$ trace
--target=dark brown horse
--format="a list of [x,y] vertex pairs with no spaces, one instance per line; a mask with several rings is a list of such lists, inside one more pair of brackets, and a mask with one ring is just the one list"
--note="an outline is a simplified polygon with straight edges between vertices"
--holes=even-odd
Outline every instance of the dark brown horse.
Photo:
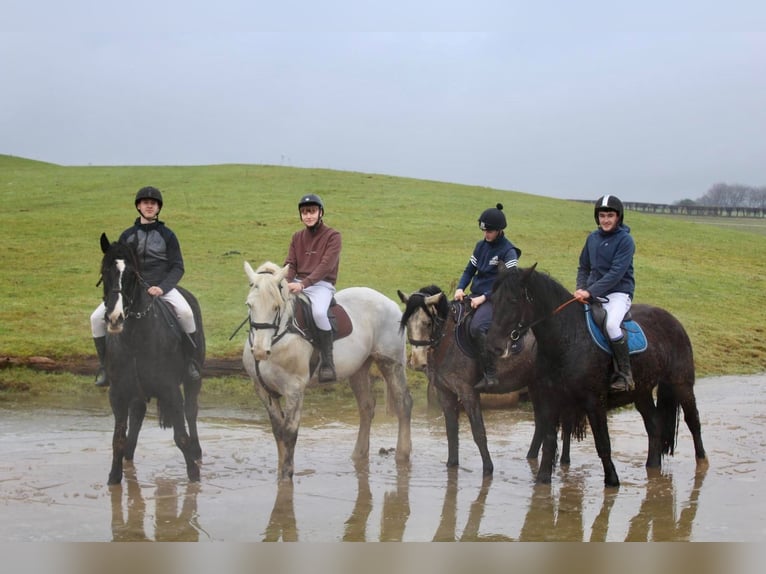
[[[459,465],[458,442],[459,417],[461,404],[470,422],[473,437],[482,457],[484,476],[492,475],[494,468],[488,449],[479,392],[473,388],[482,375],[478,362],[463,351],[457,340],[456,328],[469,312],[467,306],[456,302],[450,303],[442,290],[433,285],[408,295],[398,290],[399,299],[406,305],[400,324],[401,331],[407,329],[411,350],[410,367],[426,372],[430,382],[436,390],[444,416],[448,442],[447,467]],[[503,394],[520,390],[533,385],[535,374],[535,362],[534,339],[530,336],[524,343],[523,352],[498,359],[499,388],[491,390],[493,394]],[[535,458],[540,443],[533,451]]]
[[[607,486],[619,487],[619,479],[612,460],[607,418],[608,398],[611,357],[591,340],[582,306],[578,303],[567,305],[572,299],[571,293],[549,276],[536,270],[534,266],[527,269],[516,268],[500,273],[493,286],[494,315],[488,338],[496,343],[510,337],[518,337],[531,329],[537,342],[536,423],[542,425],[543,453],[537,477],[538,483],[550,483],[556,451],[557,430],[563,412],[582,412],[587,416],[598,454],[602,461]],[[632,366],[636,389],[616,398],[626,404],[632,401],[643,418],[648,437],[647,468],[660,468],[662,455],[674,454],[680,407],[693,438],[697,463],[706,461],[694,391],[695,373],[692,346],[687,334],[679,321],[664,309],[636,303],[631,309],[632,318],[642,326],[649,345],[645,351],[632,357]],[[653,396],[655,386],[658,392],[656,405]]]

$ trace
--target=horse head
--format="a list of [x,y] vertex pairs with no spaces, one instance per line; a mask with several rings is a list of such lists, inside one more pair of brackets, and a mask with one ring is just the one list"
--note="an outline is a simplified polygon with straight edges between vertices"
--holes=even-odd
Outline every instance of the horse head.
[[137,284],[136,253],[130,246],[117,242],[110,242],[105,233],[102,233],[100,240],[103,256],[101,266],[101,272],[100,282],[103,286],[103,298],[105,306],[105,318],[108,332],[114,334],[121,333]]
[[517,340],[525,335],[533,322],[535,313],[534,300],[530,293],[530,283],[535,274],[536,263],[529,268],[522,268],[500,269],[492,288],[493,320],[487,337],[492,343],[497,353],[501,354],[507,350],[507,344],[509,340]]
[[407,330],[409,342],[411,346],[410,367],[416,370],[425,371],[427,364],[428,350],[438,344],[443,334],[443,330],[448,311],[448,304],[446,296],[438,287],[431,285],[409,295],[397,290],[400,300],[406,305],[400,323],[400,331]]
[[280,267],[269,260],[254,270],[246,260],[244,266],[245,272],[249,280],[250,289],[246,301],[249,317],[249,341],[252,353],[256,361],[267,360],[271,353],[271,348],[274,341],[284,330],[290,315],[288,305],[292,300],[292,296],[287,287],[286,277],[289,266]]

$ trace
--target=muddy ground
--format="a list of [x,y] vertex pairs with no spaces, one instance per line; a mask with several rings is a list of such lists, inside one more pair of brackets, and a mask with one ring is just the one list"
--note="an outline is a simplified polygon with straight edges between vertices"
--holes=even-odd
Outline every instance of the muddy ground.
[[220,541],[243,542],[279,540],[318,541],[759,541],[766,539],[766,509],[761,486],[766,473],[766,422],[765,375],[700,379],[696,388],[709,465],[696,466],[689,429],[681,422],[676,456],[665,459],[663,471],[649,474],[645,468],[646,440],[640,415],[630,408],[609,414],[615,464],[622,484],[619,489],[604,489],[602,469],[590,436],[573,446],[571,467],[556,469],[551,486],[535,486],[536,463],[524,458],[532,432],[532,414],[526,409],[488,410],[485,415],[495,472],[493,480],[482,480],[480,459],[464,418],[461,422],[461,467],[450,472],[445,468],[446,442],[442,417],[422,403],[414,405],[412,426],[413,452],[411,464],[398,467],[389,449],[396,444],[396,421],[380,408],[373,426],[370,463],[356,469],[349,458],[355,441],[357,416],[354,405],[321,409],[308,398],[296,452],[296,475],[292,484],[280,485],[276,478],[276,450],[264,409],[241,410],[225,409],[202,402],[200,433],[204,453],[200,483],[190,484],[170,431],[158,428],[152,403],[139,440],[136,458],[121,486],[106,486],[111,457],[112,419],[106,393],[96,389],[88,403],[64,409],[38,401],[12,407],[0,405],[0,541]]

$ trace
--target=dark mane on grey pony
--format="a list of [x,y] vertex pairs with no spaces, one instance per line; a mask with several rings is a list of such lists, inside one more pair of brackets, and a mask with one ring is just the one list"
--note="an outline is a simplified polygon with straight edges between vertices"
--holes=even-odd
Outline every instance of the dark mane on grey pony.
[[[431,312],[425,302],[426,298],[439,293],[443,292],[438,286],[434,285],[425,286],[410,295],[405,307],[400,323],[400,332],[406,329],[407,323],[414,313],[421,310],[430,315]],[[449,309],[449,304],[446,296],[440,298],[437,304],[437,309],[436,316],[442,319],[446,319]]]

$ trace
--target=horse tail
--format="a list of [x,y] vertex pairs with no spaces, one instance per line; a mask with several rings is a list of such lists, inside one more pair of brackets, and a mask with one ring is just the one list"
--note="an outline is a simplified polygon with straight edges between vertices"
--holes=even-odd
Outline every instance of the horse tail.
[[665,383],[658,384],[657,395],[657,408],[659,413],[661,429],[662,455],[673,455],[675,449],[678,431],[680,405],[672,386]]
[[169,405],[171,408],[165,409],[166,405],[163,399],[158,398],[157,403],[157,413],[159,425],[162,429],[167,429],[173,427],[173,422],[170,413],[172,409],[172,405]]

